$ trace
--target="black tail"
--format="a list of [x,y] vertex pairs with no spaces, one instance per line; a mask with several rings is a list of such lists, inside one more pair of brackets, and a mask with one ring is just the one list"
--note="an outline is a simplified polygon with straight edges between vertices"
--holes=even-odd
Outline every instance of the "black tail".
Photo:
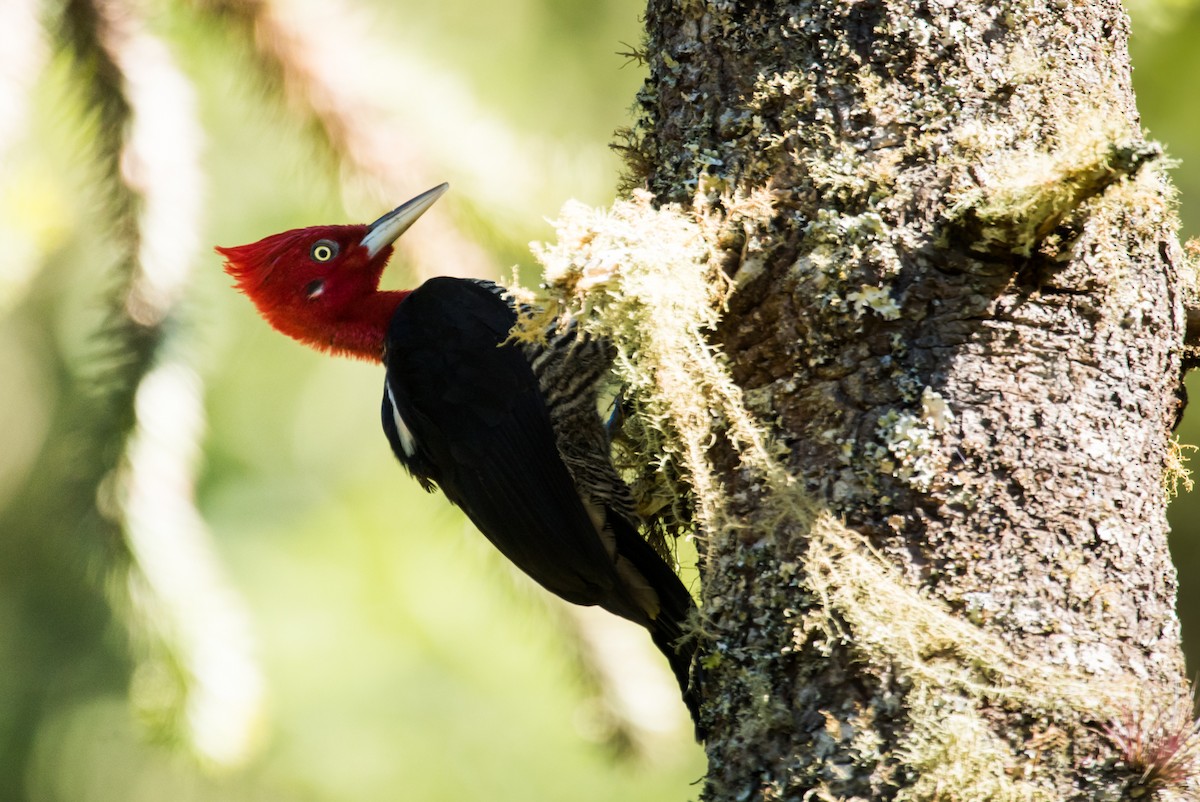
[[648,626],[652,640],[666,658],[679,684],[683,700],[691,715],[697,740],[702,742],[706,736],[700,718],[700,706],[703,698],[702,673],[696,657],[697,641],[694,635],[685,635],[685,625],[696,609],[692,596],[668,563],[630,527],[614,526],[618,552],[632,563],[651,585],[658,595],[660,608],[657,617]]

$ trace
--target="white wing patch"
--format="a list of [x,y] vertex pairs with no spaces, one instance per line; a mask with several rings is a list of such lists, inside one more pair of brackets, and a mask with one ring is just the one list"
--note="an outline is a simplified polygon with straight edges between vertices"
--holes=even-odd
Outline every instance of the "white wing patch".
[[416,444],[415,439],[403,420],[398,409],[390,386],[390,382],[385,382],[385,388],[387,397],[392,411],[393,421],[397,431],[402,449],[406,455],[411,457],[416,452]]

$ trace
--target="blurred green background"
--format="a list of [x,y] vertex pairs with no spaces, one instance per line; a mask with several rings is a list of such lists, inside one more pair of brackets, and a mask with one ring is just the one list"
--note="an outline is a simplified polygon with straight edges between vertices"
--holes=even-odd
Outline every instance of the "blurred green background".
[[[133,112],[103,92],[107,73],[61,14],[84,13],[90,4],[3,0],[0,12],[0,227],[8,248],[0,261],[0,610],[0,799],[45,801],[506,799],[679,800],[695,797],[704,766],[671,683],[640,631],[563,609],[514,575],[441,497],[425,495],[396,465],[378,428],[379,367],[319,356],[270,331],[232,290],[209,246],[240,244],[289,227],[369,220],[430,185],[449,179],[454,189],[413,232],[385,281],[402,286],[434,272],[486,272],[530,264],[527,242],[553,236],[546,220],[570,197],[601,205],[613,198],[620,163],[608,148],[643,78],[642,68],[620,53],[641,40],[638,1],[365,2],[351,15],[339,3],[135,3],[109,22],[108,42],[128,80]],[[1145,125],[1177,160],[1185,235],[1200,233],[1200,140],[1197,136],[1200,16],[1189,2],[1135,8],[1135,81]],[[1194,672],[1200,665],[1200,511],[1186,494],[1172,504],[1173,544],[1181,579],[1180,608]],[[108,414],[121,402],[121,379],[146,372],[133,420]],[[128,125],[135,145],[120,157],[106,150],[112,119]],[[1200,440],[1192,415],[1179,431],[1184,442]],[[113,303],[132,285],[139,304]],[[140,366],[125,351],[151,354]]]

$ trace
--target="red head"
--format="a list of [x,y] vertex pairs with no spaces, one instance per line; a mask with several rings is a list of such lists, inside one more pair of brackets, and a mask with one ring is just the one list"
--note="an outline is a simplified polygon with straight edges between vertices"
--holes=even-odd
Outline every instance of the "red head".
[[381,359],[389,319],[408,292],[379,292],[378,285],[396,239],[447,190],[449,184],[443,184],[412,199],[370,225],[319,226],[280,233],[247,245],[216,249],[226,260],[225,271],[235,279],[237,288],[251,299],[263,317],[277,330],[319,350],[376,361]]

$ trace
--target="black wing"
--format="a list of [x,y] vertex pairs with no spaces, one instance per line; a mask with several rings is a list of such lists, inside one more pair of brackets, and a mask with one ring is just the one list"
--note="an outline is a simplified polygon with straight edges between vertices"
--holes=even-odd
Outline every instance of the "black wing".
[[519,347],[504,344],[516,319],[514,310],[486,282],[437,277],[424,283],[400,305],[390,324],[385,357],[387,376],[383,406],[383,424],[398,460],[423,484],[435,483],[508,559],[553,593],[577,604],[596,604],[649,627],[653,615],[625,593],[610,554],[579,497],[570,474],[558,453],[551,422],[534,373]]

